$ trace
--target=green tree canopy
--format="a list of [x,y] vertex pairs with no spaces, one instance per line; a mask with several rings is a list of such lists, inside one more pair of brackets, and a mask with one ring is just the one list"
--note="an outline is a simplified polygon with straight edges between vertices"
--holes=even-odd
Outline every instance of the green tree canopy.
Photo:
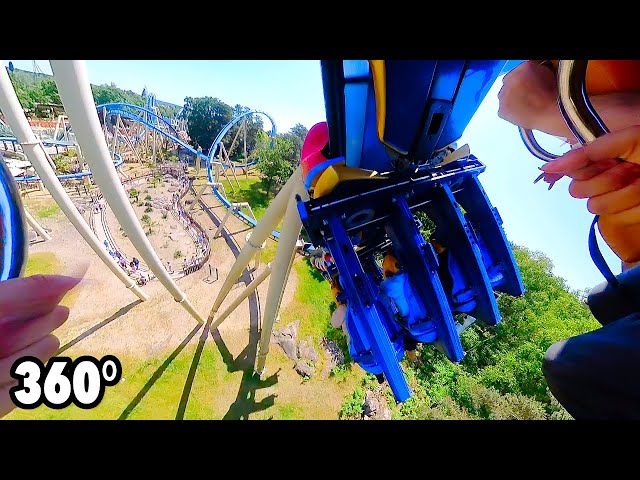
[[295,169],[295,166],[288,160],[292,154],[294,148],[291,141],[279,135],[273,140],[263,131],[259,131],[257,135],[258,137],[258,145],[256,149],[256,155],[258,159],[257,168],[261,173],[263,178],[263,183],[269,194],[278,189],[287,181]]
[[292,163],[296,165],[300,163],[301,157],[301,152],[304,141],[309,130],[303,125],[298,123],[293,127],[291,128],[289,132],[283,134],[283,137],[290,141],[293,146],[293,150],[292,154],[289,159]]
[[204,153],[208,151],[220,130],[233,118],[233,109],[228,105],[217,98],[207,97],[194,98],[190,97],[185,97],[185,107],[188,112],[187,117],[187,125],[188,135],[190,136],[195,147],[201,147]]
[[[438,419],[444,418],[511,419],[544,419],[571,418],[551,395],[542,372],[542,362],[545,352],[551,344],[559,340],[584,333],[599,327],[588,308],[579,298],[579,292],[570,291],[563,279],[552,274],[552,261],[543,254],[520,247],[513,247],[527,293],[517,298],[501,294],[498,301],[503,320],[497,327],[488,327],[478,322],[462,333],[461,338],[467,356],[458,364],[450,363],[443,354],[430,345],[422,345],[419,365],[413,365],[405,361],[403,365],[414,395],[393,412],[397,418]],[[372,379],[368,377],[365,383],[357,389],[343,407],[343,416],[353,416],[365,389],[370,388]]]

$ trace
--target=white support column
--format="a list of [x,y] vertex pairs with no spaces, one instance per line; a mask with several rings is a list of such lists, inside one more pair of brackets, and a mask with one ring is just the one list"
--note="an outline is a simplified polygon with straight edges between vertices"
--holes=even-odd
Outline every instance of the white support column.
[[220,306],[243,271],[251,261],[260,245],[266,240],[282,218],[285,212],[290,199],[294,196],[294,186],[302,182],[301,171],[299,166],[272,201],[259,222],[253,230],[249,239],[244,245],[223,284],[209,314],[209,319],[213,318]]
[[261,334],[255,370],[260,376],[263,374],[273,328],[280,306],[284,290],[295,255],[295,250],[302,226],[295,197],[296,193],[302,197],[307,194],[302,181],[302,177],[298,175],[292,189],[285,215],[283,225],[277,247],[276,254],[272,267],[273,272],[269,283],[262,323]]
[[41,143],[35,136],[28,123],[5,69],[0,67],[0,107],[16,135],[17,140],[22,143],[24,150],[45,187],[76,229],[107,267],[139,298],[144,301],[150,299],[121,268],[109,254],[86,223],[62,186],[55,173],[47,161],[47,155]]
[[75,129],[76,137],[86,155],[91,167],[95,181],[126,234],[144,261],[158,279],[177,301],[200,323],[203,319],[193,306],[185,294],[178,287],[164,266],[145,234],[128,199],[124,189],[119,180],[111,159],[105,139],[101,134],[99,122],[96,113],[85,64],[81,61],[73,60],[52,60],[50,62],[59,93],[67,113]]
[[264,269],[245,289],[229,306],[211,325],[210,330],[216,329],[251,293],[253,293],[256,289],[272,272],[270,264],[267,264]]
[[226,213],[223,219],[216,230],[213,236],[213,240],[219,237],[228,219],[231,215],[232,214],[235,207],[232,206],[232,208],[227,209]]
[[41,237],[46,241],[53,239],[46,230],[41,226],[39,224],[29,212],[25,207],[24,211],[27,222],[34,230]]
[[244,157],[245,169],[244,167],[245,174],[245,178],[248,179],[248,168],[247,147],[246,143],[247,135],[247,121],[246,116],[243,121],[244,133],[243,140],[244,146],[243,151],[244,149]]
[[223,153],[223,157],[232,173],[238,187],[239,189],[240,187],[239,181],[238,179],[235,170],[236,170],[233,163],[230,158],[225,148],[223,143],[221,141],[220,145]]
[[152,130],[153,140],[153,147],[152,158],[152,162],[155,166],[156,162],[156,153],[157,133],[155,129]]
[[194,200],[189,207],[188,212],[190,212],[199,201],[204,192],[208,189],[214,187],[219,187],[222,185],[219,183],[211,182],[207,182],[207,183],[203,185],[199,192],[197,194]]

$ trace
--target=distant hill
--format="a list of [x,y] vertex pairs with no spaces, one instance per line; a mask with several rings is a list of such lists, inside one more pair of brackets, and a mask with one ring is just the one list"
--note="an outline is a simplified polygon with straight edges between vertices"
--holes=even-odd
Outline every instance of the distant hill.
[[[19,99],[25,110],[32,112],[37,104],[61,104],[53,76],[39,72],[33,72],[15,68],[12,72],[8,72]],[[95,103],[99,104],[121,102],[144,106],[146,102],[145,98],[137,92],[122,89],[112,84],[91,85]],[[174,117],[182,107],[158,100],[156,101],[161,115],[165,117]]]

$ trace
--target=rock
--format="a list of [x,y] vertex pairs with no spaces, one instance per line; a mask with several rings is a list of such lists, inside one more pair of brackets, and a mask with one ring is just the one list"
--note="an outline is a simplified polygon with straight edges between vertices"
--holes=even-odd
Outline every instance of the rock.
[[344,354],[341,349],[334,341],[324,338],[322,342],[324,348],[327,354],[328,364],[330,364],[332,368],[339,365],[343,364],[345,362],[345,358]]
[[278,343],[289,358],[293,360],[297,360],[298,358],[296,348],[295,340],[287,336],[283,336],[278,342]]
[[379,415],[378,419],[383,420],[391,420],[392,418],[392,413],[390,409],[385,405],[384,406],[380,415]]
[[173,232],[169,234],[169,238],[173,241],[179,241],[179,236],[174,232]]
[[294,339],[294,341],[296,340],[300,322],[301,321],[297,320],[295,321],[290,323],[281,329],[280,332],[284,335],[290,336],[290,337]]
[[310,362],[315,363],[318,361],[318,354],[314,347],[310,336],[305,340],[301,340],[298,346],[298,354],[301,359],[309,360]]
[[303,360],[299,360],[294,367],[297,373],[304,377],[311,377],[315,373],[315,369],[304,361]]
[[297,331],[299,326],[299,321],[297,321],[289,324],[279,330],[275,330],[272,334],[272,341],[280,345],[288,357],[293,360],[298,360],[298,352],[296,344]]
[[391,410],[388,406],[384,397],[381,391],[377,393],[368,390],[365,396],[365,400],[363,404],[363,409],[364,419],[383,420],[391,420],[392,416]]
[[369,389],[366,393],[364,402],[363,407],[363,412],[365,416],[369,417],[373,417],[379,409],[379,401],[376,397]]

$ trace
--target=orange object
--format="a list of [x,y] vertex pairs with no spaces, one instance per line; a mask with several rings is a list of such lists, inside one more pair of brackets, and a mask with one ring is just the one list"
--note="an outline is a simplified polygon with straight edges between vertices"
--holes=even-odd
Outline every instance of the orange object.
[[[590,60],[587,67],[586,86],[589,95],[599,95],[624,91],[640,91],[640,60]],[[609,216],[603,215],[599,217],[598,226],[604,240],[620,259],[628,263],[640,262],[640,224],[632,225],[619,225],[611,221]],[[558,60],[552,60],[551,62],[557,71]]]
[[628,263],[634,263],[640,261],[640,224],[627,225],[621,226],[614,223],[610,220],[610,216],[605,215],[599,217],[598,226],[601,234],[604,240],[620,259]]
[[[587,92],[592,95],[598,95],[622,91],[640,91],[640,60],[589,60],[587,71],[586,84]],[[558,60],[551,60],[554,67],[557,71]]]
[[399,272],[401,268],[399,262],[396,257],[390,254],[388,254],[384,257],[382,266],[383,270],[383,274],[386,279],[392,277]]

